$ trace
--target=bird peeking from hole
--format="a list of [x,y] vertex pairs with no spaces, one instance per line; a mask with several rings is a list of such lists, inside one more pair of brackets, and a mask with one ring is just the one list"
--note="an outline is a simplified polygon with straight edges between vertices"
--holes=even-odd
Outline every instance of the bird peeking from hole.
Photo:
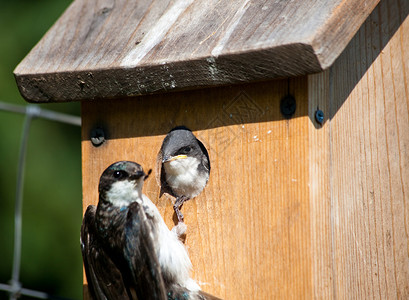
[[160,177],[161,183],[161,189],[160,196],[166,193],[176,198],[173,207],[179,222],[184,222],[184,217],[180,210],[184,202],[195,197],[202,192],[208,181],[210,172],[210,162],[208,152],[204,146],[193,134],[188,128],[181,126],[173,129],[168,133],[164,140],[158,156],[159,161],[161,164],[161,173]]

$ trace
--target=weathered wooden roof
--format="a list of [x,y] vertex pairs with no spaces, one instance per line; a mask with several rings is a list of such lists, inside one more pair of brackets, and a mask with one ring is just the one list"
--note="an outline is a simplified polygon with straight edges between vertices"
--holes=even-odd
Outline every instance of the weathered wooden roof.
[[75,0],[61,17],[27,56],[15,69],[15,76],[22,95],[29,101],[51,102],[123,97],[167,91],[271,79],[279,77],[288,77],[318,72],[330,66],[336,59],[380,0],[277,0],[273,1],[257,0],[214,1],[192,0],[140,0],[136,1],[116,0],[103,0],[97,1]]

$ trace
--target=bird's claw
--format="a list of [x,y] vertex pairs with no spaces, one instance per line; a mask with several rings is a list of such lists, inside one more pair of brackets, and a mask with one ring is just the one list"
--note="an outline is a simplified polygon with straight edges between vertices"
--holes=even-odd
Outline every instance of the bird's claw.
[[173,205],[175,206],[173,207],[176,215],[178,219],[179,224],[180,222],[184,222],[184,217],[182,213],[181,214],[179,207],[177,205]]

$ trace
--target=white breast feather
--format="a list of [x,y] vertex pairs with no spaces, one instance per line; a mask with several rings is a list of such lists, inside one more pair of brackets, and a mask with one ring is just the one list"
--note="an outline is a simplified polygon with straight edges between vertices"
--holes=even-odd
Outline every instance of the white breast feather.
[[135,188],[135,181],[123,180],[125,181],[118,181],[113,183],[107,194],[106,200],[107,198],[114,206],[119,207],[128,206],[132,202],[140,200],[141,202],[140,198],[142,193],[140,188]]
[[170,231],[164,221],[156,207],[147,196],[143,195],[144,206],[146,205],[145,212],[147,208],[157,220],[159,225],[159,237],[160,245],[157,253],[161,269],[165,276],[169,276],[177,283],[187,288],[192,291],[197,291],[201,289],[194,280],[190,278],[190,272],[192,265],[185,247],[177,236],[176,231]]
[[166,175],[166,180],[168,184],[176,194],[186,196],[192,198],[198,195],[203,189],[206,184],[207,180],[206,176],[199,177],[198,166],[200,162],[197,158],[191,157],[186,157],[188,158],[175,160],[164,164]]

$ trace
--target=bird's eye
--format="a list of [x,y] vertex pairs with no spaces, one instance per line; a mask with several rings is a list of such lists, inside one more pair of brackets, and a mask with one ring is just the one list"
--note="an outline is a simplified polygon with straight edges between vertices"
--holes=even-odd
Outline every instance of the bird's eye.
[[187,146],[183,148],[182,151],[184,153],[188,153],[193,149],[189,146]]
[[126,177],[127,177],[128,174],[124,171],[120,170],[122,171],[115,171],[113,175],[114,178],[119,179]]

